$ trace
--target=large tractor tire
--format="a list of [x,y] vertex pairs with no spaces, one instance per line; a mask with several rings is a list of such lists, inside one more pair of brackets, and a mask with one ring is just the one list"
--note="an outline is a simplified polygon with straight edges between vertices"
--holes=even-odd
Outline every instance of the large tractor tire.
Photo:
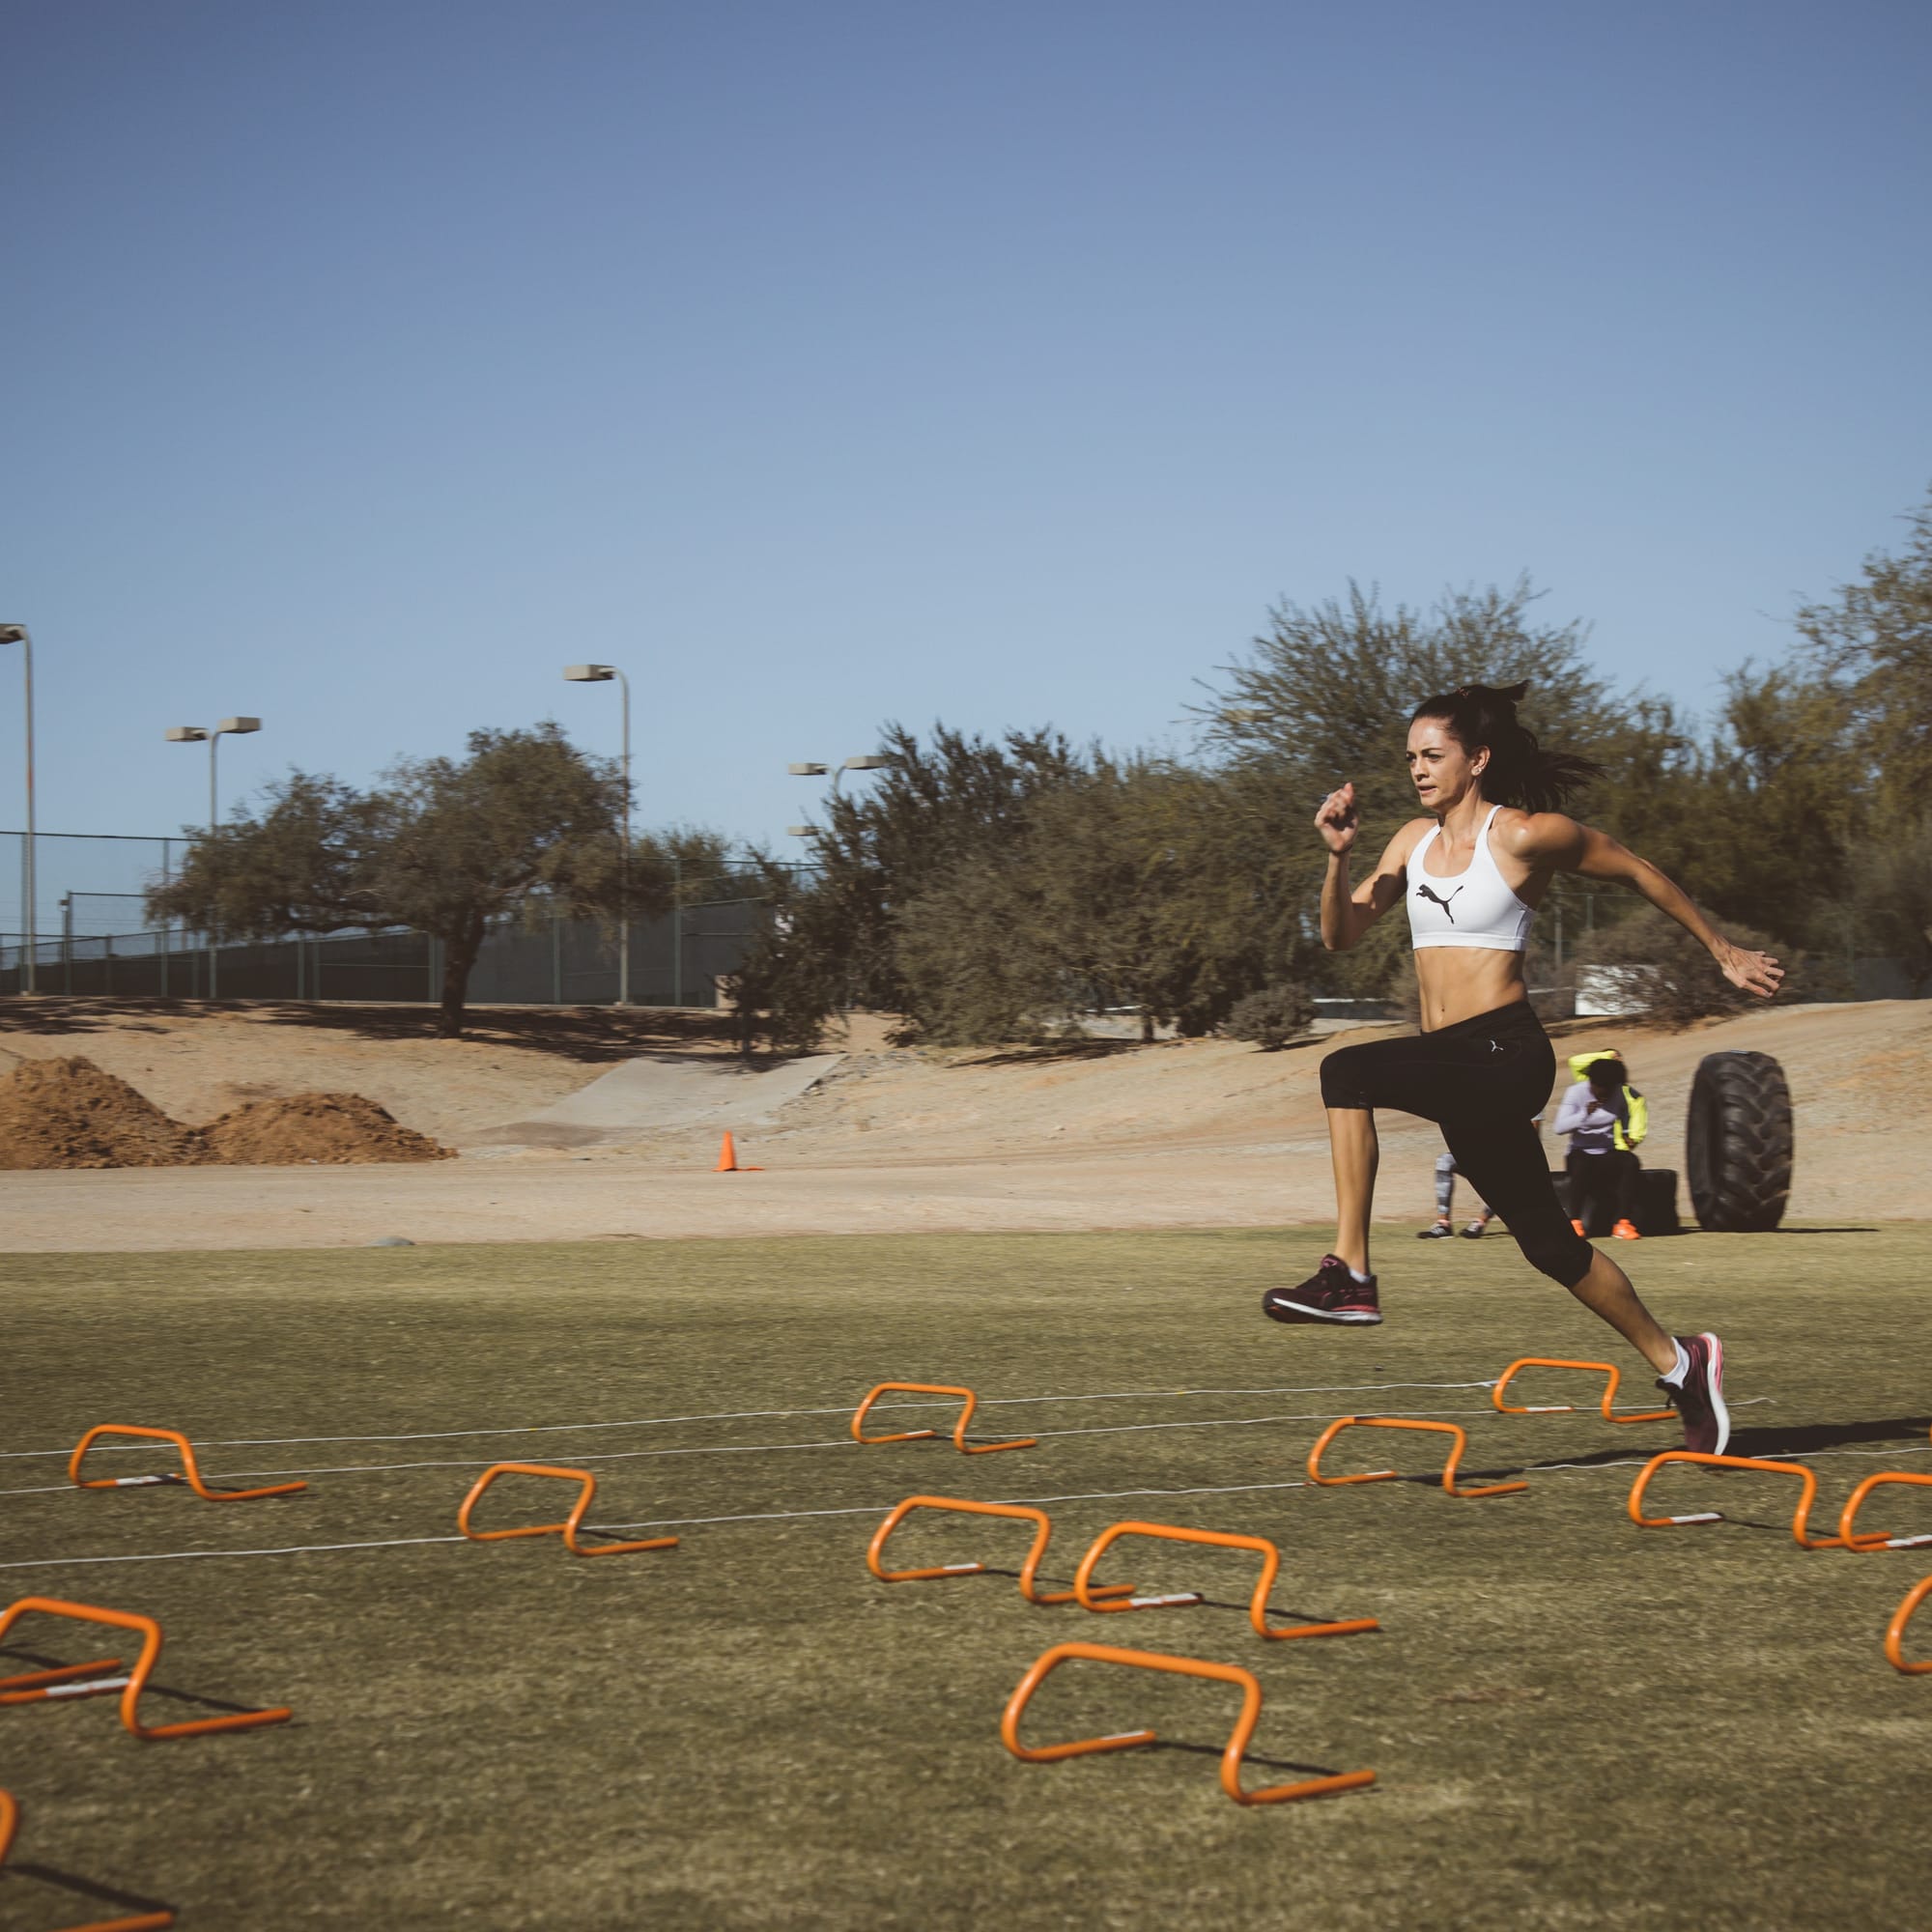
[[1765,1232],[1778,1227],[1792,1185],[1794,1136],[1792,1107],[1787,1083],[1777,1060],[1761,1052],[1731,1051],[1708,1055],[1700,1062],[1693,1082],[1688,1117],[1687,1173],[1692,1207],[1699,1228],[1714,1232]]

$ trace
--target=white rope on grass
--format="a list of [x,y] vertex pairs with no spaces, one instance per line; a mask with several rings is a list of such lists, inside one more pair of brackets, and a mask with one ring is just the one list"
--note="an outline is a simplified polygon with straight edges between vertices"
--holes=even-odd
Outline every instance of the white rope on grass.
[[[293,1546],[273,1548],[224,1550],[204,1549],[122,1555],[35,1559],[0,1563],[0,1570],[81,1564],[167,1561],[223,1557],[255,1557],[459,1543],[471,1540],[457,1535],[314,1546]],[[823,1509],[695,1518],[652,1520],[649,1527],[679,1527],[858,1516],[883,1516],[895,1506],[895,1502]],[[1144,1489],[1032,1498],[1008,1498],[1001,1501],[1037,1505],[1079,1500],[1231,1493],[1238,1491],[1297,1489],[1309,1487],[1304,1481],[1195,1489]],[[646,1524],[583,1524],[580,1528],[611,1533]]]
[[[255,1549],[203,1549],[114,1555],[11,1560],[0,1564],[0,1571],[33,1568],[224,1558],[260,1557],[454,1544],[469,1540],[459,1536],[436,1536],[312,1546],[294,1546]],[[635,1529],[703,1526],[880,1515],[896,1505],[887,1504],[696,1518],[645,1520],[582,1527],[605,1533]],[[1081,1500],[1107,1500],[1287,1491],[1311,1487],[1303,1480],[1273,1483],[1163,1489],[1149,1489],[997,1499],[1005,1503],[1037,1506]],[[1885,1460],[1892,1456],[1932,1454],[1932,1445],[1903,1448],[1776,1452],[1786,1461],[1812,1458]],[[1648,1458],[1605,1463],[1533,1463],[1524,1466],[1523,1474],[1570,1472],[1592,1473],[1641,1467]]]
[[[849,1450],[856,1446],[850,1436],[793,1443],[708,1445],[579,1455],[573,1460],[582,1463],[700,1456],[742,1455],[832,1449]],[[1044,1440],[1077,1436],[1179,1430],[1258,1426],[1289,1422],[1332,1420],[1326,1411],[1236,1418],[1205,1419],[1041,1431],[1035,1439]],[[492,1459],[437,1460],[380,1465],[299,1466],[272,1469],[206,1472],[203,1479],[211,1483],[255,1479],[264,1476],[324,1476],[357,1473],[385,1473],[446,1468],[464,1469],[488,1467]],[[0,1496],[82,1492],[71,1483],[1,1491]],[[1436,1417],[1474,1417],[1491,1415],[1492,1409],[1403,1412],[1406,1415]]]
[[[305,1446],[337,1443],[428,1441],[469,1436],[581,1432],[667,1426],[689,1423],[851,1414],[854,1404],[821,1407],[724,1412],[549,1425],[504,1425],[499,1427],[418,1433],[271,1438],[221,1438],[192,1441],[196,1449],[241,1446]],[[1275,1388],[1191,1388],[980,1399],[979,1408],[1063,1403],[1173,1399],[1182,1397],[1371,1392],[1400,1389],[1459,1390],[1493,1387],[1496,1378],[1464,1382],[1399,1382]],[[0,1452],[0,1460],[66,1458],[73,1452],[69,1448]],[[101,1444],[90,1454],[142,1453],[145,1444]],[[873,1412],[931,1406],[934,1401],[877,1404]]]

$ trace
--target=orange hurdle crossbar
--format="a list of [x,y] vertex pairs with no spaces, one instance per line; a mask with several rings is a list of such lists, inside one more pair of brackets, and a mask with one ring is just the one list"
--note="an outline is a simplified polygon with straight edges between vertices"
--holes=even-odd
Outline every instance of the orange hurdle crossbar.
[[[912,1512],[922,1509],[955,1512],[1031,1521],[1037,1526],[1034,1539],[1020,1573],[1019,1592],[1027,1602],[1043,1607],[1074,1602],[1074,1591],[1039,1593],[1035,1583],[1052,1530],[1045,1511],[1029,1505],[989,1503],[922,1494],[906,1498],[890,1512],[872,1537],[866,1556],[870,1573],[886,1583],[935,1579],[984,1573],[985,1565],[976,1562],[895,1571],[884,1568],[883,1551],[892,1533]],[[1092,1593],[1097,1595],[1132,1594],[1133,1585],[1106,1585]]]
[[1627,1501],[1630,1519],[1640,1527],[1659,1527],[1722,1520],[1721,1512],[1701,1512],[1681,1516],[1645,1517],[1642,1507],[1644,1494],[1653,1477],[1666,1464],[1683,1463],[1798,1476],[1804,1488],[1792,1520],[1792,1534],[1801,1548],[1816,1550],[1850,1547],[1842,1535],[1816,1539],[1808,1534],[1808,1518],[1816,1496],[1816,1475],[1806,1466],[1796,1463],[1747,1458],[1674,1449],[1653,1457],[1636,1477]]
[[1049,1648],[1029,1669],[1005,1707],[1001,1726],[1002,1740],[1012,1754],[1026,1762],[1053,1762],[1075,1756],[1135,1747],[1155,1742],[1156,1733],[1145,1730],[1037,1747],[1024,1747],[1018,1736],[1020,1719],[1030,1699],[1050,1673],[1065,1662],[1081,1659],[1233,1684],[1242,1690],[1242,1708],[1220,1760],[1220,1782],[1228,1798],[1243,1805],[1282,1803],[1363,1787],[1376,1781],[1371,1770],[1244,1791],[1239,1778],[1242,1759],[1261,1714],[1263,1699],[1259,1683],[1247,1669],[1218,1662],[1082,1642],[1068,1642]]
[[[494,1463],[481,1474],[459,1506],[458,1530],[469,1540],[489,1541],[559,1534],[573,1555],[591,1557],[671,1548],[679,1542],[677,1537],[612,1543],[584,1547],[579,1542],[579,1530],[595,1494],[595,1475],[582,1468],[511,1462]],[[470,1513],[489,1487],[499,1477],[512,1473],[571,1480],[582,1484],[579,1496],[564,1521],[476,1532],[470,1525]]]
[[1564,1368],[1601,1373],[1607,1377],[1599,1406],[1605,1420],[1618,1426],[1674,1418],[1675,1410],[1669,1409],[1617,1414],[1613,1406],[1620,1380],[1619,1367],[1611,1363],[1557,1358],[1525,1357],[1510,1363],[1492,1390],[1492,1405],[1500,1413],[1516,1415],[1575,1412],[1574,1405],[1536,1405],[1515,1407],[1504,1403],[1504,1392],[1512,1378],[1521,1370],[1531,1367]]
[[0,1679],[0,1703],[12,1704],[102,1693],[119,1690],[121,1722],[131,1735],[149,1742],[247,1728],[289,1720],[293,1714],[288,1707],[155,1726],[141,1723],[137,1705],[162,1647],[162,1634],[157,1621],[145,1615],[53,1599],[31,1597],[18,1600],[0,1614],[0,1640],[21,1616],[39,1612],[139,1633],[143,1640],[140,1655],[129,1677],[83,1684],[71,1681],[81,1668],[115,1667],[120,1660],[103,1660],[103,1665],[77,1666]]
[[248,1499],[302,1492],[309,1486],[303,1481],[243,1491],[214,1491],[207,1487],[199,1471],[192,1446],[184,1433],[172,1430],[129,1425],[102,1424],[86,1432],[69,1461],[69,1478],[79,1488],[96,1490],[152,1485],[177,1479],[164,1476],[83,1479],[80,1472],[84,1458],[95,1441],[104,1435],[129,1436],[163,1440],[176,1444],[182,1456],[185,1482],[201,1499],[213,1501]]
[[964,1454],[977,1455],[1037,1445],[1036,1437],[971,1446],[965,1436],[978,1400],[973,1390],[962,1386],[920,1384],[900,1381],[881,1382],[867,1395],[852,1417],[850,1428],[854,1439],[865,1446],[935,1437],[937,1431],[925,1429],[870,1436],[864,1435],[865,1417],[879,1398],[889,1392],[920,1393],[962,1398],[963,1407],[952,1432],[953,1446]]
[[1442,1472],[1441,1487],[1447,1494],[1467,1500],[1526,1491],[1528,1484],[1521,1482],[1464,1488],[1457,1485],[1456,1472],[1467,1445],[1466,1433],[1459,1425],[1438,1421],[1350,1416],[1338,1419],[1324,1430],[1311,1451],[1306,1464],[1311,1481],[1321,1486],[1339,1486],[1397,1479],[1398,1471],[1386,1470],[1337,1477],[1321,1475],[1319,1464],[1322,1452],[1344,1429],[1361,1427],[1444,1433],[1455,1438]]
[[1885,1639],[1885,1653],[1889,1662],[1901,1672],[1907,1674],[1932,1673],[1932,1658],[1911,1663],[1906,1661],[1903,1648],[1905,1631],[1915,1612],[1932,1594],[1932,1576],[1928,1576],[1912,1588],[1901,1602],[1889,1624]]
[[1375,1618],[1274,1627],[1267,1624],[1267,1605],[1280,1566],[1279,1548],[1271,1540],[1258,1536],[1196,1529],[1127,1520],[1105,1528],[1084,1556],[1076,1574],[1073,1595],[1083,1607],[1103,1614],[1200,1601],[1198,1596],[1149,1598],[1131,1597],[1126,1601],[1095,1602],[1102,1594],[1118,1594],[1121,1586],[1094,1586],[1093,1574],[1106,1548],[1123,1537],[1138,1536],[1221,1548],[1255,1550],[1264,1558],[1249,1608],[1250,1625],[1264,1639],[1287,1639],[1354,1634],[1380,1629]]
[[1862,1553],[1872,1553],[1889,1548],[1909,1548],[1932,1545],[1932,1533],[1893,1537],[1882,1532],[1856,1532],[1853,1524],[1859,1510],[1872,1492],[1885,1485],[1905,1485],[1932,1487],[1932,1475],[1914,1472],[1891,1471],[1870,1475],[1857,1487],[1848,1500],[1839,1520],[1839,1538],[1844,1548]]

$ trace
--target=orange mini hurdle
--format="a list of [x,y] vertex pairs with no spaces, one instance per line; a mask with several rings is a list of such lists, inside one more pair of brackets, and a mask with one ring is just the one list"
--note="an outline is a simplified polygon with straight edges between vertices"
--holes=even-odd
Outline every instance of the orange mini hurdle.
[[1852,1493],[1839,1519],[1839,1537],[1844,1547],[1861,1553],[1870,1553],[1889,1548],[1908,1548],[1932,1545],[1932,1533],[1893,1537],[1882,1532],[1855,1532],[1854,1523],[1858,1511],[1871,1492],[1879,1487],[1891,1484],[1932,1487],[1932,1474],[1893,1471],[1875,1474],[1863,1480]]
[[[595,1494],[595,1476],[582,1468],[510,1462],[490,1465],[474,1483],[458,1510],[458,1528],[465,1537],[475,1541],[492,1541],[558,1534],[574,1556],[591,1557],[672,1548],[680,1541],[677,1537],[611,1543],[585,1548],[579,1543],[579,1529]],[[565,1520],[558,1522],[476,1532],[470,1525],[470,1514],[482,1495],[497,1479],[510,1472],[577,1481],[582,1489]]]
[[970,1445],[965,1435],[977,1404],[976,1394],[968,1387],[890,1381],[875,1386],[860,1405],[851,1421],[851,1434],[856,1441],[867,1446],[935,1437],[937,1431],[926,1429],[871,1436],[863,1434],[866,1415],[882,1394],[890,1392],[923,1393],[963,1398],[963,1407],[952,1432],[953,1446],[962,1453],[974,1455],[1036,1446],[1037,1438],[1025,1438],[997,1443]]
[[[909,1515],[920,1508],[1033,1521],[1037,1525],[1034,1541],[1020,1572],[1019,1592],[1027,1602],[1043,1607],[1074,1602],[1074,1591],[1038,1593],[1035,1580],[1051,1534],[1050,1520],[1043,1510],[1028,1505],[987,1503],[923,1494],[911,1496],[893,1508],[873,1536],[867,1553],[867,1566],[875,1577],[886,1582],[937,1579],[984,1573],[985,1565],[976,1562],[891,1572],[883,1567],[883,1551],[890,1535]],[[1106,1585],[1092,1593],[1097,1595],[1132,1594],[1133,1585]]]
[[1270,1540],[1257,1536],[1186,1528],[1128,1520],[1104,1529],[1081,1561],[1074,1582],[1074,1597],[1087,1610],[1107,1613],[1201,1601],[1197,1594],[1181,1597],[1132,1598],[1123,1602],[1095,1602],[1103,1594],[1118,1593],[1121,1586],[1093,1586],[1092,1576],[1106,1548],[1124,1536],[1139,1536],[1222,1548],[1256,1550],[1263,1556],[1261,1573],[1249,1605],[1249,1619],[1256,1633],[1264,1639],[1287,1639],[1345,1634],[1379,1630],[1379,1623],[1373,1618],[1269,1628],[1266,1618],[1267,1603],[1280,1567],[1279,1548]]
[[1808,1518],[1816,1496],[1816,1474],[1801,1463],[1677,1450],[1661,1453],[1646,1463],[1634,1484],[1627,1503],[1631,1520],[1640,1527],[1650,1528],[1724,1520],[1721,1513],[1710,1511],[1647,1519],[1641,1508],[1649,1481],[1666,1464],[1685,1463],[1798,1476],[1804,1489],[1792,1520],[1792,1534],[1799,1547],[1809,1550],[1849,1548],[1843,1537],[1814,1538],[1808,1534]]
[[[104,1920],[90,1921],[83,1925],[61,1928],[61,1932],[161,1932],[175,1923],[175,1916],[171,1910],[159,1910]],[[9,1792],[0,1789],[0,1866],[4,1863],[18,1823],[19,1807]]]
[[1307,1462],[1308,1474],[1312,1482],[1323,1486],[1340,1486],[1398,1479],[1398,1471],[1386,1470],[1337,1477],[1321,1475],[1319,1464],[1322,1452],[1345,1428],[1357,1427],[1445,1433],[1456,1438],[1442,1471],[1441,1486],[1446,1494],[1466,1500],[1524,1492],[1528,1484],[1520,1482],[1466,1488],[1457,1486],[1456,1473],[1467,1443],[1466,1434],[1459,1425],[1438,1421],[1348,1416],[1331,1423],[1315,1443]]
[[1221,1757],[1220,1781],[1225,1794],[1237,1804],[1254,1805],[1287,1802],[1364,1787],[1376,1781],[1374,1771],[1364,1771],[1245,1791],[1239,1782],[1242,1759],[1261,1714],[1263,1699],[1259,1683],[1249,1671],[1230,1664],[1082,1642],[1069,1642],[1049,1648],[1029,1669],[1005,1708],[1000,1728],[1003,1741],[1013,1755],[1027,1762],[1054,1762],[1080,1755],[1136,1747],[1155,1742],[1156,1732],[1144,1730],[1033,1748],[1020,1744],[1019,1721],[1030,1699],[1050,1673],[1065,1662],[1081,1659],[1234,1684],[1242,1690],[1242,1709]]
[[1605,1421],[1620,1426],[1674,1418],[1676,1411],[1669,1409],[1615,1414],[1613,1407],[1621,1374],[1616,1364],[1560,1358],[1526,1357],[1510,1363],[1492,1389],[1492,1405],[1500,1413],[1516,1415],[1576,1412],[1574,1405],[1536,1405],[1513,1407],[1504,1402],[1504,1391],[1520,1370],[1531,1367],[1564,1368],[1602,1373],[1607,1378],[1601,1399],[1600,1411]]
[[247,1728],[286,1721],[294,1715],[288,1707],[155,1726],[141,1724],[138,1713],[139,1700],[160,1653],[163,1639],[159,1624],[149,1616],[58,1600],[31,1597],[19,1600],[0,1613],[0,1640],[21,1616],[37,1612],[132,1631],[143,1636],[142,1650],[130,1676],[82,1682],[71,1681],[88,1671],[118,1668],[122,1660],[116,1659],[0,1679],[0,1706],[120,1691],[120,1720],[130,1734],[145,1741],[157,1741]]
[[[197,1496],[212,1501],[247,1499],[304,1492],[309,1485],[304,1481],[242,1491],[214,1491],[207,1487],[199,1471],[191,1444],[183,1433],[171,1430],[127,1425],[102,1424],[87,1431],[69,1461],[70,1479],[79,1488],[97,1490],[162,1485],[185,1481]],[[123,1478],[83,1479],[80,1470],[87,1452],[97,1439],[105,1435],[130,1436],[162,1440],[176,1444],[182,1456],[185,1475],[152,1474]]]
[[1928,1576],[1910,1590],[1889,1621],[1885,1639],[1885,1653],[1889,1662],[1903,1674],[1932,1673],[1932,1659],[1912,1662],[1905,1661],[1903,1646],[1905,1631],[1915,1612],[1932,1594],[1932,1576]]

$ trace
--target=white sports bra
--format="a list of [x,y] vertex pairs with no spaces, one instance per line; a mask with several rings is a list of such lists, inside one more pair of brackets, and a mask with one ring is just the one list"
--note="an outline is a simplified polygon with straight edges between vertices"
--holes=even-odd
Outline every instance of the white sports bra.
[[1504,880],[1490,849],[1489,831],[1500,806],[1492,807],[1478,835],[1471,863],[1465,870],[1446,879],[1425,875],[1421,861],[1439,834],[1440,824],[1432,827],[1416,844],[1407,862],[1406,894],[1414,948],[1458,947],[1523,952],[1535,913]]

